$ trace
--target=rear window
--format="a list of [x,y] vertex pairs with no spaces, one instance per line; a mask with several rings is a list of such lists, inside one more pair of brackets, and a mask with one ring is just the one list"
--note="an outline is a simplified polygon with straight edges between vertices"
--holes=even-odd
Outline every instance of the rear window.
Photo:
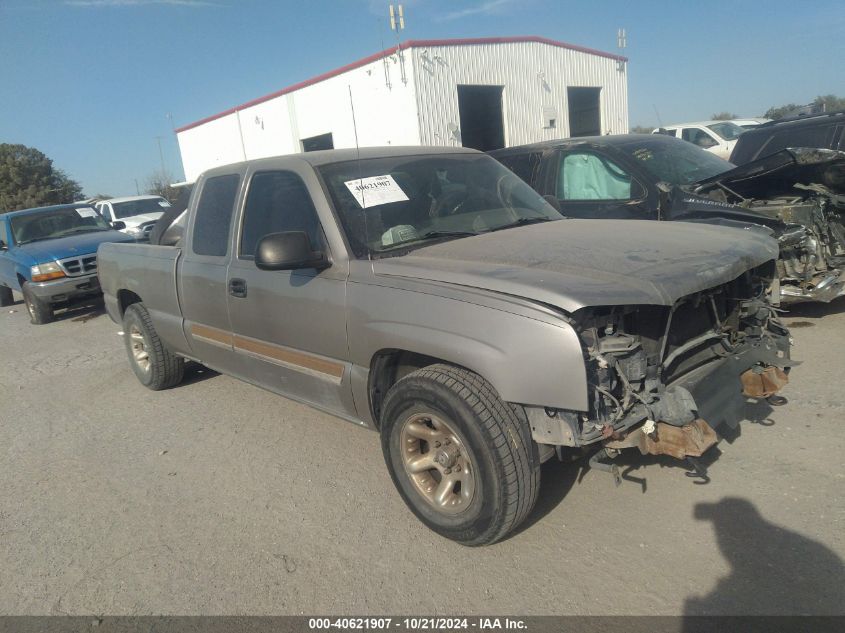
[[111,202],[114,212],[115,219],[122,219],[140,215],[153,213],[160,214],[170,207],[170,203],[163,198],[154,198],[121,202]]
[[192,246],[194,253],[198,255],[219,256],[226,256],[228,249],[229,237],[232,214],[239,183],[239,176],[234,174],[208,178],[204,184],[197,207],[194,223]]

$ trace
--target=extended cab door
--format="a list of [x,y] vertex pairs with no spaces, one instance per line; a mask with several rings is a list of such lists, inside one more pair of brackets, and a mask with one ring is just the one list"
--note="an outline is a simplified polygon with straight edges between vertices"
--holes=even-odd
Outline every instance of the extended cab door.
[[227,269],[231,256],[230,239],[234,213],[242,180],[242,173],[234,172],[202,178],[198,185],[200,189],[197,203],[187,227],[187,237],[177,276],[178,290],[182,311],[185,334],[196,359],[219,371],[241,377],[242,373],[233,350],[232,331],[228,313]]
[[556,163],[552,161],[545,175],[548,188],[558,200],[562,215],[578,218],[613,219],[656,219],[656,210],[649,207],[647,189],[628,169],[602,152],[587,148],[578,148],[560,150]]
[[[355,409],[351,394],[346,325],[346,260],[333,255],[312,197],[323,201],[324,196],[310,166],[303,162],[302,167],[250,170],[241,220],[233,246],[235,254],[229,266],[228,283],[229,312],[233,330],[235,352],[248,358],[244,362],[250,381],[270,390],[342,415],[355,416]],[[270,271],[257,268],[253,257],[260,238],[272,233],[303,231],[310,240],[312,250],[324,252],[333,265],[323,270],[309,269]],[[325,207],[327,223],[333,220]]]

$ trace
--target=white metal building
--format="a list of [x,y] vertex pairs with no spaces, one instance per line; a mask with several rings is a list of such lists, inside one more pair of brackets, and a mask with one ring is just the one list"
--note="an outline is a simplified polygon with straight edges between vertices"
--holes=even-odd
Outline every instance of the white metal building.
[[186,178],[191,181],[207,168],[249,159],[322,149],[355,147],[356,138],[360,146],[405,145],[461,145],[486,150],[563,137],[628,132],[626,58],[539,37],[514,37],[453,40],[412,40],[343,67],[176,129]]

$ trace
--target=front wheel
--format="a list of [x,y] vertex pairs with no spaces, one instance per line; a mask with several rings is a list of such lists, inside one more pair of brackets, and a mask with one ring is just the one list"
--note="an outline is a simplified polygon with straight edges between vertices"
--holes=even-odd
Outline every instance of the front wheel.
[[23,284],[22,289],[22,293],[26,307],[30,316],[31,324],[44,324],[52,322],[54,317],[54,312],[50,303],[41,299],[33,293],[28,283]]
[[141,383],[152,390],[160,390],[174,386],[182,380],[184,372],[184,359],[172,353],[158,335],[154,328],[147,309],[140,303],[134,303],[127,308],[123,318],[124,340],[131,367]]
[[433,531],[465,545],[474,546],[490,544],[506,536],[522,522],[534,506],[540,485],[540,459],[522,410],[502,401],[489,383],[473,372],[439,363],[416,371],[397,382],[389,391],[384,403],[381,427],[382,447],[387,466],[396,487],[411,511]]

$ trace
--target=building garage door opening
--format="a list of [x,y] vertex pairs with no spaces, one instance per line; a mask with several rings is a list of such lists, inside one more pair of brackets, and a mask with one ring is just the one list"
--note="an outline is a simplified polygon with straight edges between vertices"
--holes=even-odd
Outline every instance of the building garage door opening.
[[595,87],[568,87],[567,91],[570,133],[570,137],[601,135],[600,99],[601,88]]
[[332,132],[320,135],[303,139],[301,140],[302,150],[303,152],[307,152],[323,150],[334,149]]
[[503,86],[458,85],[457,88],[460,122],[461,141],[463,146],[483,151],[489,151],[505,147],[502,101]]

